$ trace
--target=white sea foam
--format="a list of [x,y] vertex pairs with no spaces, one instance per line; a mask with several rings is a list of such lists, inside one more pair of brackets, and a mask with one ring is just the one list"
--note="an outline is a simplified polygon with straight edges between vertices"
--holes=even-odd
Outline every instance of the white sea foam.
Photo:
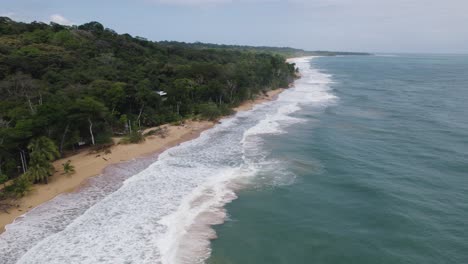
[[[287,126],[302,121],[293,114],[306,105],[311,105],[320,109],[337,99],[329,91],[330,77],[310,67],[310,58],[300,58],[293,61],[301,69],[302,79],[297,80],[294,87],[283,92],[276,101],[262,104],[249,111],[240,113],[205,132],[197,139],[182,144],[165,152],[148,167],[125,181],[117,191],[115,186],[111,191],[101,192],[98,188],[92,196],[77,195],[73,201],[59,198],[28,214],[24,219],[34,219],[43,223],[40,233],[26,233],[36,227],[32,221],[16,221],[0,238],[0,252],[9,252],[3,263],[162,263],[166,264],[193,263],[203,263],[210,254],[210,240],[217,236],[211,226],[223,222],[227,216],[223,206],[236,198],[236,190],[266,170],[272,171],[270,183],[287,185],[295,176],[283,168],[282,161],[268,158],[268,152],[263,146],[263,135],[284,133]],[[63,212],[69,212],[69,217],[58,217]],[[54,211],[62,206],[65,210]]]

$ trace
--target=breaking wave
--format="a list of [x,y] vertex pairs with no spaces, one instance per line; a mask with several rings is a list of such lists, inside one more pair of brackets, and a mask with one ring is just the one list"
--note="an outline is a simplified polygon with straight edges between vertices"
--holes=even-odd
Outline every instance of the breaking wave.
[[331,76],[324,74],[310,66],[311,57],[291,60],[300,68],[302,78],[296,81],[294,87],[286,90],[274,101],[255,106],[252,110],[239,113],[211,129],[203,132],[199,138],[181,144],[162,153],[159,157],[116,166],[109,172],[107,177],[99,177],[81,192],[61,196],[35,209],[8,226],[7,231],[0,236],[0,252],[5,253],[4,263],[159,263],[167,264],[192,263],[202,263],[210,256],[210,240],[216,238],[212,225],[223,223],[226,217],[224,206],[236,198],[236,191],[250,182],[259,172],[274,171],[273,184],[290,184],[294,179],[294,174],[284,170],[283,161],[271,159],[263,145],[263,135],[286,133],[285,128],[302,120],[293,115],[305,105],[313,105],[320,109],[334,102],[336,98],[330,91]]

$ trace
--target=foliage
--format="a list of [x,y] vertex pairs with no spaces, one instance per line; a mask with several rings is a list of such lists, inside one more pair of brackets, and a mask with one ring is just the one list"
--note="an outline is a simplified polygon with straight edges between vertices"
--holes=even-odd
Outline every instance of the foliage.
[[63,170],[64,170],[64,174],[71,174],[75,173],[75,167],[71,164],[71,160],[68,160],[68,161],[62,164]]
[[142,132],[138,130],[134,130],[120,140],[120,143],[123,144],[134,144],[142,142],[146,139],[145,138]]
[[25,174],[31,181],[35,182],[39,182],[48,183],[48,177],[53,174],[54,168],[50,162],[60,156],[57,148],[54,142],[50,139],[46,137],[42,136],[32,140],[28,146],[30,152],[30,156],[29,167]]
[[29,167],[27,172],[24,174],[29,180],[33,182],[37,182],[48,183],[48,178],[51,174],[51,169],[49,166],[41,164],[34,163]]
[[0,184],[5,184],[8,180],[8,176],[4,174],[0,174]]
[[[289,55],[286,49],[252,48],[194,43],[190,44],[175,42],[153,42],[126,34],[119,35],[96,21],[79,26],[64,26],[53,23],[48,24],[36,22],[30,23],[17,22],[0,16],[0,171],[12,178],[29,169],[28,175],[35,181],[45,182],[52,171],[50,163],[58,154],[49,147],[52,141],[61,153],[87,145],[98,151],[112,144],[112,135],[128,135],[129,142],[139,142],[144,137],[134,130],[183,120],[197,115],[212,120],[229,113],[231,107],[251,98],[262,91],[287,86],[295,77],[295,66],[286,62],[284,57]],[[34,140],[43,137],[50,139],[44,152],[33,146],[40,143]]]
[[145,137],[150,136],[154,136],[152,135],[158,136],[162,138],[165,138],[168,134],[168,128],[165,126],[161,127],[158,127],[149,131],[144,134]]
[[7,197],[18,198],[22,197],[28,193],[31,189],[31,182],[27,176],[23,175],[14,179],[12,184],[9,185],[4,188],[4,191]]
[[49,162],[55,159],[60,156],[57,147],[53,141],[45,136],[41,136],[41,137],[31,140],[28,146],[30,153],[30,162],[40,164],[44,162],[44,161]]
[[208,102],[210,103],[200,104],[198,107],[198,111],[202,119],[213,121],[219,118],[219,117],[227,115],[232,114],[232,110],[224,105],[218,105],[212,102]]
[[[326,56],[349,55],[371,55],[370,53],[360,52],[350,52],[328,51],[306,51],[306,50],[287,47],[273,47],[263,46],[257,47],[238,45],[224,45],[212,44],[197,42],[192,44],[191,44],[194,48],[207,49],[207,48],[214,49],[225,49],[242,51],[247,52],[257,52],[277,54],[284,56],[288,58],[306,56]],[[178,45],[178,42],[170,41],[172,42],[165,42],[165,43]]]

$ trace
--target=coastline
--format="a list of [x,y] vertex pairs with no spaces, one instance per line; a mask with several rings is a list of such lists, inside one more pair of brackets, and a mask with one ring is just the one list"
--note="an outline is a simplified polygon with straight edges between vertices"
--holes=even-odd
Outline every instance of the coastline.
[[[14,202],[14,206],[8,209],[8,213],[4,212],[0,212],[0,234],[4,232],[7,225],[14,222],[15,219],[25,214],[34,208],[42,204],[51,200],[60,194],[79,191],[80,187],[85,186],[87,180],[96,176],[100,175],[107,166],[131,160],[140,157],[152,155],[158,155],[164,151],[183,142],[191,140],[198,137],[202,132],[215,126],[216,122],[204,121],[196,121],[190,120],[180,126],[176,125],[166,125],[160,126],[167,128],[168,136],[164,138],[153,136],[147,137],[145,141],[138,144],[120,145],[118,144],[111,147],[111,153],[91,153],[84,151],[72,156],[54,161],[53,164],[57,171],[50,179],[49,184],[38,184],[33,186],[33,190],[24,197]],[[233,109],[235,112],[251,110],[255,105],[276,99],[277,97],[286,88],[279,88],[274,90],[268,91],[266,95],[260,95],[254,100],[250,100]],[[61,164],[68,160],[70,160],[72,165],[75,166],[76,173],[72,175],[63,175],[61,169]]]

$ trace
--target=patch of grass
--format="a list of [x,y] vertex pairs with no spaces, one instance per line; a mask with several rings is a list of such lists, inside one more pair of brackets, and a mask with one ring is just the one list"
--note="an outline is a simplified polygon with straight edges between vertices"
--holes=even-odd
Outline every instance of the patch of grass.
[[152,135],[158,136],[162,138],[165,138],[168,134],[168,128],[164,126],[165,127],[159,127],[155,129],[153,129],[149,131],[144,134],[145,138],[147,136],[154,136]]
[[68,161],[62,164],[64,172],[64,174],[70,175],[75,173],[75,167],[71,164],[71,160],[68,160]]
[[145,141],[145,137],[141,131],[133,131],[121,139],[119,143],[122,144],[134,144],[139,143]]

